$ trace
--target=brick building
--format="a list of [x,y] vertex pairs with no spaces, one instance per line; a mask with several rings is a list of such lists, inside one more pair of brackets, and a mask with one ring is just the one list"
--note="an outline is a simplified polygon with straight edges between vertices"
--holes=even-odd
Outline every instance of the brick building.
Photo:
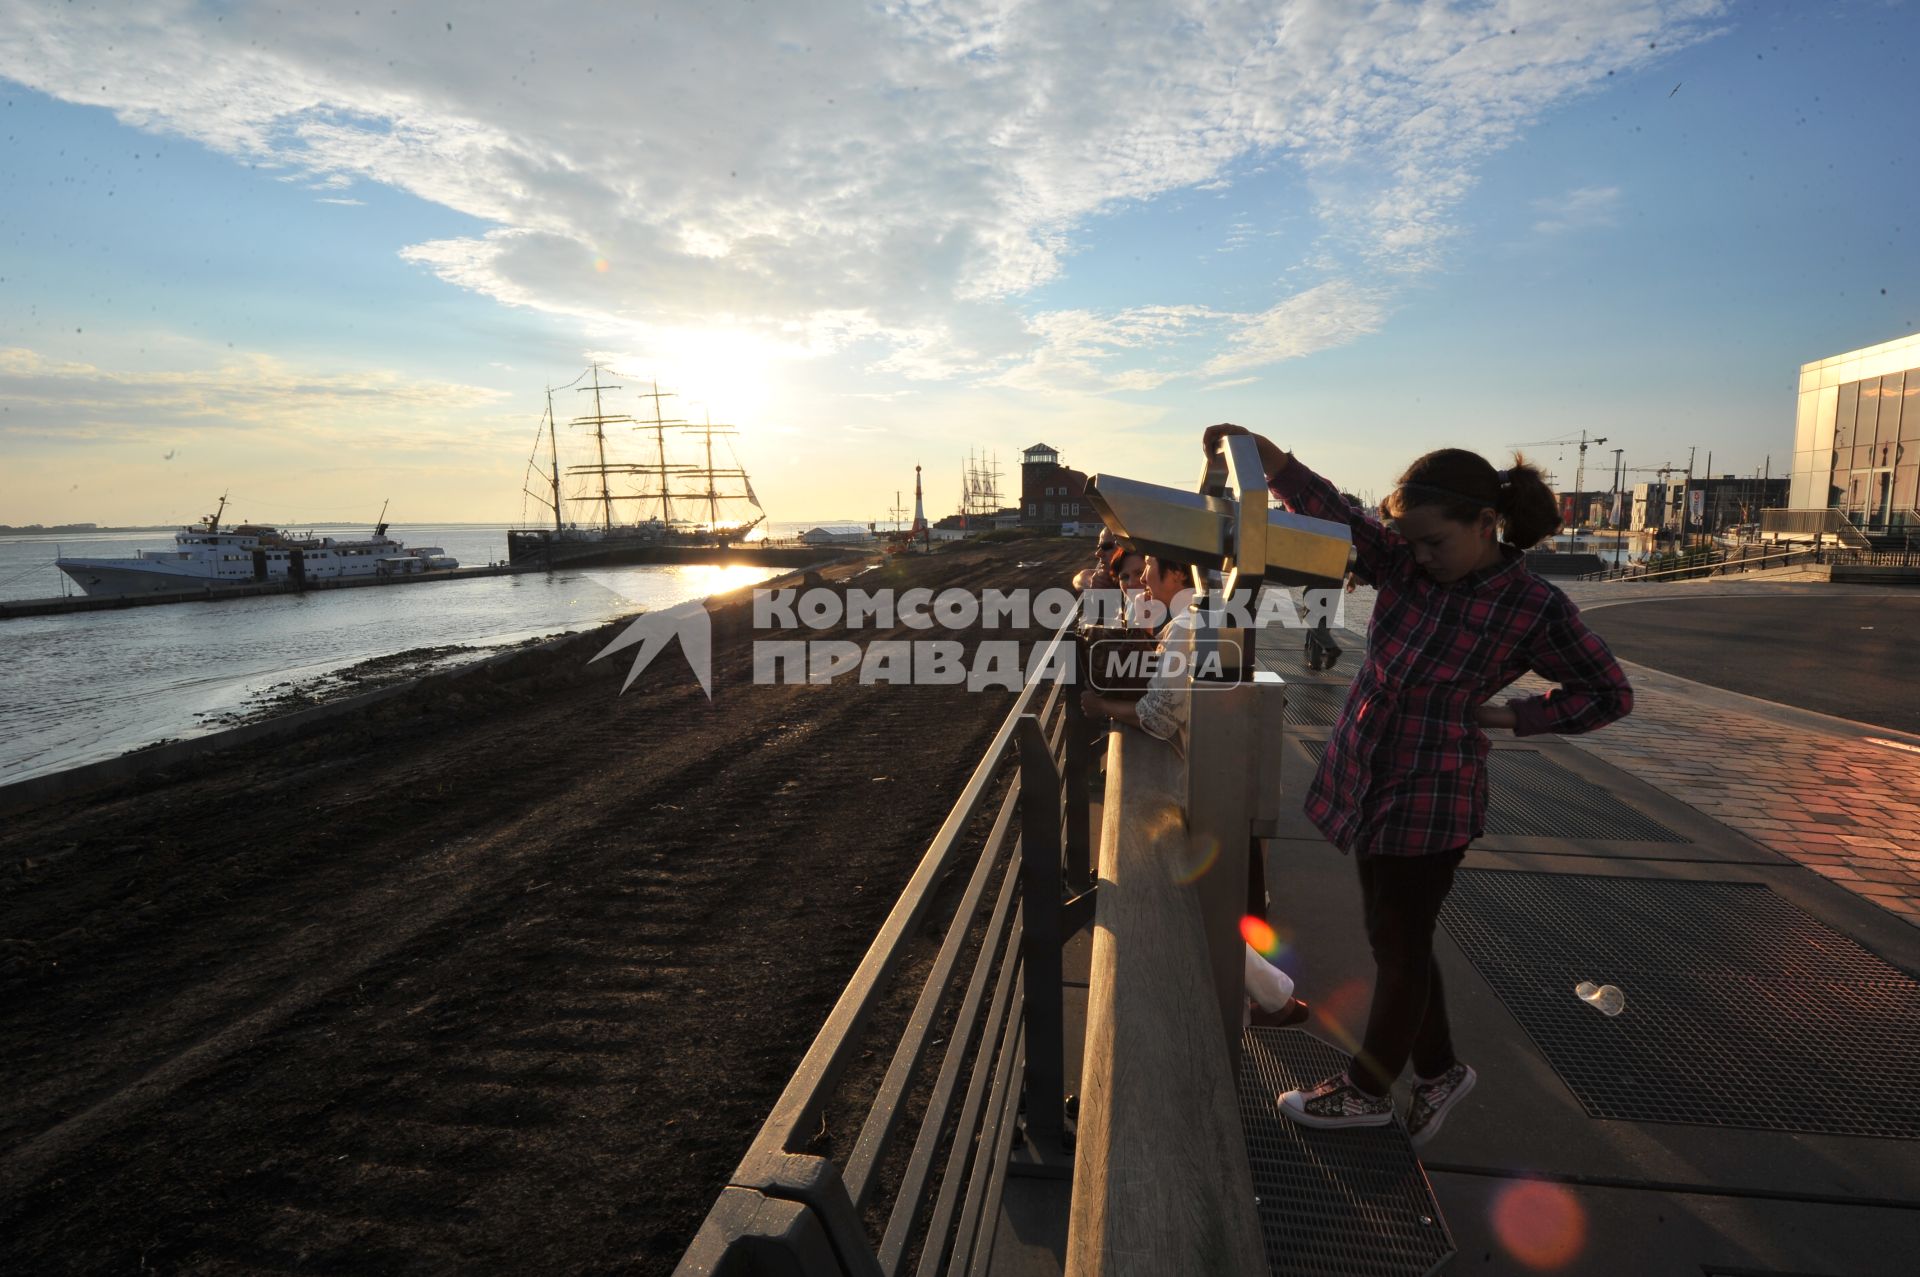
[[1023,526],[1054,525],[1094,519],[1094,512],[1084,496],[1088,475],[1061,465],[1058,450],[1041,442],[1022,451],[1020,521]]

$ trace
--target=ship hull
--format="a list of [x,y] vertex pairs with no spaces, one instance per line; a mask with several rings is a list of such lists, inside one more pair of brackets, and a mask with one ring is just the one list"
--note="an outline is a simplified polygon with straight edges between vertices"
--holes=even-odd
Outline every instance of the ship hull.
[[263,575],[235,572],[220,574],[205,571],[206,565],[188,561],[176,567],[164,560],[107,560],[59,559],[55,564],[89,596],[119,596],[133,594],[192,592],[203,593],[268,584],[281,585],[297,582],[314,585],[397,576],[414,576],[458,567],[457,561],[443,555],[433,560],[419,557],[397,556],[384,561],[341,567],[321,564],[295,577],[284,560],[271,562]]
[[216,577],[186,572],[131,567],[109,560],[61,560],[55,565],[78,585],[85,594],[93,596],[204,591],[246,586],[254,583],[252,576]]

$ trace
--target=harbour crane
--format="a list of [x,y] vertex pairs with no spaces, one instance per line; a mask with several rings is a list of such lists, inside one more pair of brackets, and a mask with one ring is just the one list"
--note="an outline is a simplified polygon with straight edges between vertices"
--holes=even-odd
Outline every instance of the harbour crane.
[[1525,447],[1562,447],[1577,444],[1579,455],[1573,492],[1576,502],[1583,491],[1585,457],[1588,447],[1606,443],[1608,438],[1604,436],[1589,438],[1587,431],[1582,429],[1577,439],[1569,435],[1557,439],[1508,444],[1509,448],[1517,449]]

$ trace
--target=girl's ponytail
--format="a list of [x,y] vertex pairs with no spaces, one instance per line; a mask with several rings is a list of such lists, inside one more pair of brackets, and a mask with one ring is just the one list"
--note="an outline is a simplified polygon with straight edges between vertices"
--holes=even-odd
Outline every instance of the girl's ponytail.
[[1537,544],[1558,530],[1562,523],[1555,495],[1538,468],[1516,453],[1511,468],[1505,472],[1494,507],[1503,522],[1506,541],[1524,550]]
[[1500,517],[1506,541],[1522,550],[1537,544],[1560,527],[1557,499],[1540,471],[1516,452],[1511,470],[1499,471],[1476,452],[1451,448],[1433,451],[1417,459],[1400,478],[1396,489],[1383,504],[1383,513],[1396,519],[1413,507],[1437,506],[1447,518],[1469,523],[1490,507]]

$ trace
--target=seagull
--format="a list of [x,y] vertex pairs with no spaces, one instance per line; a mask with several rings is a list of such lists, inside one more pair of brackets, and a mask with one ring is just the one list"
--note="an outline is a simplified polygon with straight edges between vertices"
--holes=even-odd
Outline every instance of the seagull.
[[168,453],[163,455],[163,460],[170,461],[175,456],[177,449],[168,451]]
[[1676,84],[1669,94],[1669,98],[1677,94],[1678,90],[1684,82],[1676,83]]

